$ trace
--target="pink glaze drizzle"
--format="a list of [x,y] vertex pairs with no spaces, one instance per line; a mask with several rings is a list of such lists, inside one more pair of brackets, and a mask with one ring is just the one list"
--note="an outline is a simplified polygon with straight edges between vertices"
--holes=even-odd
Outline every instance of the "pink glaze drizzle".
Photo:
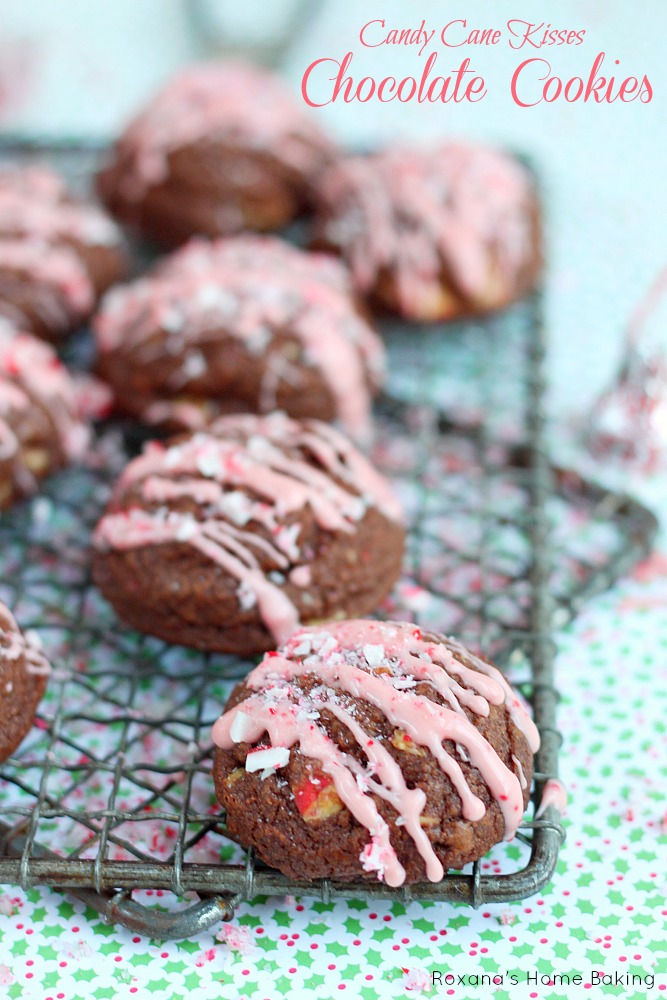
[[4,604],[0,601],[0,660],[15,660],[23,659],[26,669],[31,673],[41,675],[48,675],[51,671],[50,665],[41,650],[41,645],[36,634],[29,632],[25,634],[21,632],[12,614]]
[[489,281],[492,255],[497,258],[502,283],[512,290],[532,248],[531,214],[534,195],[528,173],[517,161],[499,151],[472,144],[448,143],[428,149],[393,148],[369,157],[350,157],[334,164],[322,178],[319,191],[328,210],[323,232],[326,241],[340,248],[351,267],[355,283],[362,292],[370,292],[385,268],[395,277],[401,307],[407,314],[418,311],[422,297],[440,285],[443,265],[459,291],[469,300],[483,300]]
[[[279,412],[266,417],[243,415],[220,418],[208,432],[199,432],[167,449],[154,445],[128,465],[117,486],[117,498],[136,488],[144,501],[157,509],[133,509],[107,513],[96,528],[95,539],[97,546],[124,549],[177,542],[192,545],[238,580],[240,606],[248,609],[256,602],[263,621],[278,643],[285,640],[299,624],[297,609],[277,581],[266,576],[257,557],[257,549],[267,557],[277,572],[289,574],[289,581],[302,588],[311,582],[305,565],[292,566],[304,557],[298,545],[299,526],[278,521],[309,506],[318,525],[327,531],[352,533],[369,506],[375,506],[388,518],[399,521],[402,513],[389,485],[339,432],[316,421],[297,423]],[[196,514],[167,508],[167,503],[185,498],[194,501],[199,508]],[[251,530],[241,530],[252,521],[272,532],[271,544]],[[345,484],[341,486],[331,478],[335,476]]]
[[540,804],[535,814],[535,818],[539,819],[549,807],[554,807],[562,816],[565,812],[567,804],[567,792],[564,785],[558,779],[550,778],[545,784],[541,797]]
[[[4,238],[0,237],[0,310],[8,319],[20,324],[23,318],[10,299],[4,300],[4,288],[7,280],[1,272],[26,272],[28,279],[36,284],[30,302],[32,307],[47,325],[64,325],[70,321],[69,313],[83,319],[93,308],[95,296],[93,286],[86,267],[74,251],[65,245],[53,245],[30,238]],[[51,298],[47,300],[35,297],[41,283],[55,289],[62,300],[62,304]]]
[[[161,350],[184,357],[178,373],[173,376],[171,390],[176,397],[186,393],[208,369],[201,349],[224,333],[241,341],[252,356],[262,354],[277,334],[286,335],[300,342],[304,363],[319,371],[331,392],[340,421],[355,436],[369,432],[370,385],[378,386],[384,371],[384,353],[380,340],[355,309],[345,268],[323,255],[307,254],[273,237],[246,236],[210,242],[195,239],[167,260],[152,276],[112,290],[105,297],[95,325],[100,353],[135,350],[133,365],[151,365],[156,336],[161,330],[169,336]],[[276,389],[282,380],[298,382],[299,371],[283,354],[270,354],[258,402],[262,411],[275,409]]]
[[55,431],[64,457],[71,461],[82,457],[90,441],[90,433],[86,423],[79,418],[77,393],[69,374],[51,347],[29,334],[16,331],[0,320],[0,461],[11,463],[12,474],[23,492],[32,492],[37,484],[21,455],[21,447],[17,432],[18,426],[34,408],[40,411]]
[[[298,742],[301,754],[318,760],[323,770],[331,776],[341,800],[370,834],[370,841],[360,859],[364,867],[395,886],[403,883],[406,874],[391,844],[389,827],[379,814],[369,791],[390,802],[398,814],[397,824],[405,827],[425,863],[428,878],[434,882],[442,878],[443,869],[419,821],[427,799],[421,789],[408,789],[395,759],[378,739],[370,739],[354,716],[354,709],[338,700],[340,691],[369,702],[382,711],[391,724],[405,731],[415,743],[429,749],[461,798],[463,817],[478,821],[485,813],[484,803],[471,791],[458,761],[442,747],[445,740],[454,742],[461,757],[477,768],[503,813],[506,839],[512,839],[524,813],[521,780],[503,762],[463,711],[463,705],[477,715],[488,715],[490,704],[507,704],[507,693],[501,673],[486,663],[482,675],[464,664],[449,645],[424,639],[415,625],[391,622],[349,621],[296,631],[278,653],[268,654],[246,680],[253,693],[222,716],[213,727],[213,742],[227,750],[236,742],[256,743],[267,732],[273,746],[294,747]],[[368,759],[366,767],[340,751],[316,722],[322,709],[330,711],[347,726]],[[539,736],[529,716],[514,707],[514,717],[533,750],[539,746]],[[442,706],[412,690],[420,683],[429,683],[446,699]],[[306,694],[292,686],[293,678],[309,674],[321,681]],[[232,727],[240,712],[242,739],[232,737]]]
[[4,285],[7,280],[2,274],[3,270],[24,272],[36,286],[43,284],[57,291],[59,301],[33,290],[31,306],[48,326],[68,326],[72,320],[87,316],[94,306],[95,292],[86,264],[78,252],[82,246],[119,246],[121,241],[120,230],[98,207],[70,199],[60,177],[45,167],[0,169],[0,307],[5,316],[20,326],[24,318],[10,300],[2,302]]
[[139,199],[147,189],[163,181],[168,174],[168,156],[171,151],[201,141],[214,142],[225,141],[267,153],[278,162],[304,178],[313,176],[332,155],[333,147],[315,123],[302,109],[278,77],[257,67],[237,62],[203,64],[192,66],[167,84],[140,115],[131,122],[121,138],[119,146],[127,171],[120,182],[126,198]]
[[0,232],[11,237],[26,237],[41,243],[52,244],[71,241],[92,246],[119,246],[121,241],[121,233],[115,223],[97,206],[69,199],[62,179],[56,174],[45,168],[0,169]]

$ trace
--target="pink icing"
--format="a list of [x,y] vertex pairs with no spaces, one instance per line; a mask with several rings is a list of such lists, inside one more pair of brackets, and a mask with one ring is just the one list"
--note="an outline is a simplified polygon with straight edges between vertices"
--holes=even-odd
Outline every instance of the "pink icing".
[[539,819],[549,807],[554,807],[562,816],[565,812],[567,804],[567,792],[564,785],[558,779],[550,778],[545,784],[542,794],[539,806],[535,814],[535,818]]
[[[44,301],[44,297],[36,298],[37,288],[32,291],[31,305],[47,324],[61,325],[68,324],[70,320],[69,312],[82,319],[93,309],[95,297],[93,286],[85,266],[75,252],[66,246],[53,246],[39,240],[18,237],[4,239],[0,238],[0,310],[12,317],[13,306],[11,300],[3,301],[7,279],[1,272],[26,272],[33,283],[52,286],[62,298],[62,306],[55,300]],[[19,323],[22,317],[16,316]]]
[[69,200],[64,184],[59,176],[44,168],[0,169],[0,232],[15,237],[27,237],[43,243],[51,244],[69,240],[91,245],[119,245],[121,238],[120,231],[113,221],[96,206]]
[[12,167],[8,166],[0,170],[0,191],[11,191],[19,195],[42,202],[56,202],[67,196],[66,188],[63,178],[45,166],[34,166]]
[[50,673],[51,668],[41,650],[41,644],[35,633],[22,634],[12,614],[6,606],[0,602],[0,660],[14,660],[23,659],[27,670],[31,673],[42,675]]
[[128,170],[121,183],[127,198],[140,198],[147,188],[160,183],[168,174],[168,154],[177,148],[202,141],[223,141],[268,153],[279,163],[307,178],[317,172],[332,153],[332,146],[311,118],[305,114],[278,77],[257,67],[235,62],[203,64],[192,66],[168,83],[137,118],[130,124],[121,138],[120,145]]
[[527,714],[526,707],[519,694],[512,688],[503,674],[490,664],[465,648],[454,639],[449,638],[448,643],[452,650],[460,655],[464,655],[473,663],[476,670],[489,675],[502,687],[505,696],[504,701],[513,723],[525,736],[532,751],[536,752],[539,747],[539,733]]
[[[73,245],[103,246],[120,244],[120,229],[98,208],[69,199],[62,180],[47,168],[0,169],[0,310],[19,327],[24,321],[20,308],[14,305],[14,274],[3,275],[2,271],[25,273],[34,286],[29,304],[46,325],[54,328],[67,327],[75,320],[85,318],[94,306],[95,292],[87,267]],[[45,294],[43,284],[57,292],[56,296]],[[10,290],[3,302],[5,288]]]
[[[207,369],[206,360],[200,349],[223,332],[242,341],[250,355],[261,355],[276,334],[287,334],[300,342],[304,363],[318,370],[329,388],[341,423],[356,436],[368,433],[370,405],[369,381],[377,385],[383,375],[384,355],[381,341],[355,309],[345,268],[324,255],[307,254],[273,237],[246,236],[210,242],[195,240],[171,257],[152,276],[112,290],[105,296],[95,327],[100,354],[131,349],[135,351],[134,365],[150,365],[154,358],[155,334],[164,330],[169,340],[161,349],[184,358],[171,388],[174,395],[183,395]],[[261,411],[275,409],[276,391],[281,380],[297,381],[300,373],[283,355],[273,354],[267,366],[259,401]],[[161,412],[157,403],[153,415]]]
[[327,242],[340,248],[351,267],[356,286],[365,293],[371,291],[385,268],[394,276],[402,309],[409,314],[418,310],[422,296],[441,283],[442,265],[464,297],[474,300],[483,298],[490,278],[491,255],[497,258],[501,279],[511,291],[532,250],[531,215],[534,193],[528,173],[517,161],[499,151],[471,144],[447,143],[428,149],[393,148],[369,157],[351,157],[334,164],[321,179],[320,192],[328,213],[322,232]]
[[[353,815],[369,831],[370,839],[360,859],[365,869],[375,871],[392,886],[403,884],[405,872],[392,845],[390,828],[377,809],[369,791],[389,802],[397,812],[396,825],[404,827],[424,860],[428,879],[438,882],[444,871],[419,820],[427,800],[421,788],[409,789],[394,758],[379,740],[369,738],[348,703],[340,700],[341,692],[370,702],[418,745],[429,749],[459,795],[464,818],[475,822],[485,814],[484,803],[470,790],[459,762],[442,747],[445,739],[455,743],[459,757],[477,768],[503,814],[507,840],[514,836],[523,815],[523,797],[520,777],[506,766],[462,709],[486,717],[491,704],[506,706],[534,752],[539,746],[539,735],[527,712],[508,700],[507,685],[499,671],[487,663],[482,674],[462,663],[460,645],[427,640],[415,625],[394,622],[349,621],[298,630],[277,653],[268,654],[246,680],[252,694],[218,719],[213,729],[213,743],[228,750],[236,742],[255,743],[267,733],[274,747],[299,747],[303,755],[315,759],[332,778],[338,795]],[[348,728],[369,761],[365,767],[339,749],[317,722],[321,709],[331,712]],[[443,706],[414,692],[417,683],[428,683],[446,699]],[[311,673],[320,681],[307,694],[292,685],[293,678]]]
[[[315,420],[298,423],[277,412],[265,418],[247,415],[223,417],[209,429],[166,448],[155,444],[128,465],[117,486],[117,498],[138,487],[141,499],[157,508],[148,510],[133,509],[106,513],[96,529],[95,542],[98,546],[125,549],[176,542],[192,545],[239,581],[239,600],[243,609],[257,604],[260,616],[277,642],[284,641],[299,624],[298,611],[283,589],[286,572],[297,587],[309,586],[306,564],[292,566],[305,558],[298,545],[299,526],[280,524],[279,519],[310,507],[318,525],[328,531],[352,533],[369,506],[375,506],[388,518],[399,521],[402,513],[389,485],[338,431]],[[165,504],[185,498],[195,501],[198,514],[170,509]],[[257,558],[258,549],[268,559],[282,578],[277,581],[266,575]],[[252,521],[271,531],[272,544],[244,527]]]
[[88,426],[79,419],[77,394],[71,378],[51,347],[29,334],[15,331],[7,325],[0,323],[0,460],[12,462],[13,474],[24,492],[32,492],[36,484],[32,474],[22,461],[19,441],[16,436],[16,421],[35,407],[45,415],[56,432],[64,457],[69,460],[80,459],[88,445],[90,437]]

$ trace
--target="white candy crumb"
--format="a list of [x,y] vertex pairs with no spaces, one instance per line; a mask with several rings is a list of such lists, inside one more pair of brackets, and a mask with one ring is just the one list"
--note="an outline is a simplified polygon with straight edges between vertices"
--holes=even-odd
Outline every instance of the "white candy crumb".
[[28,644],[34,649],[40,651],[43,649],[43,644],[40,636],[34,629],[27,629],[24,634],[24,636]]
[[318,651],[321,656],[325,657],[334,651],[338,646],[338,642],[333,635],[329,635],[321,645]]
[[252,513],[252,505],[250,500],[244,493],[235,490],[224,494],[220,502],[220,508],[236,525],[243,526],[251,519]]
[[33,522],[38,525],[46,524],[49,520],[53,511],[53,503],[47,498],[43,497],[39,497],[33,500],[31,510]]
[[176,531],[176,535],[175,536],[178,541],[188,541],[195,535],[197,528],[197,523],[195,519],[189,516],[183,518]]
[[309,711],[300,708],[297,712],[296,717],[298,722],[309,721],[314,721],[319,719],[320,715],[319,711],[313,710]]
[[219,455],[211,448],[204,449],[197,460],[197,468],[202,475],[206,477],[213,478],[220,476],[222,472],[222,468]]
[[222,928],[216,935],[216,940],[226,945],[233,952],[237,952],[241,955],[248,955],[253,952],[255,945],[251,932],[247,927],[237,927],[229,923],[225,923]]
[[237,590],[237,596],[241,610],[247,611],[254,607],[257,602],[256,594],[248,587],[242,584],[241,584]]
[[411,677],[394,677],[390,679],[393,687],[398,690],[404,690],[412,688],[416,686],[416,680]]
[[279,550],[283,552],[291,558],[294,559],[298,558],[299,550],[296,544],[301,528],[300,524],[296,523],[288,526],[281,526],[275,537],[275,543]]
[[358,788],[364,793],[368,792],[369,788],[369,783],[367,779],[361,774],[357,774],[355,777]]
[[403,978],[403,985],[405,990],[413,994],[424,993],[430,993],[432,989],[431,975],[424,969],[415,968],[404,971]]
[[203,310],[213,309],[218,306],[220,299],[220,291],[216,285],[212,284],[203,284],[198,290],[195,297],[197,307]]
[[299,656],[308,656],[312,651],[312,646],[310,637],[307,635],[301,639],[298,646],[293,649],[293,654]]
[[384,852],[375,837],[373,837],[371,843],[366,845],[360,855],[359,859],[364,870],[370,872],[376,872],[379,880],[384,880],[385,863],[384,862]]
[[230,728],[230,737],[234,743],[239,743],[244,741],[249,734],[253,725],[253,721],[251,717],[240,710],[236,712]]
[[286,766],[289,761],[290,751],[288,747],[270,747],[266,749],[252,751],[247,755],[245,767],[247,772],[263,771],[266,769],[274,769]]
[[363,647],[363,654],[369,666],[374,667],[380,666],[384,662],[385,656],[385,651],[384,646],[380,645],[366,644]]
[[182,373],[189,379],[193,379],[203,374],[207,369],[207,365],[205,357],[199,352],[194,352],[187,355],[182,365]]
[[184,323],[184,317],[177,309],[173,308],[162,312],[161,322],[162,328],[168,333],[178,333],[182,330]]

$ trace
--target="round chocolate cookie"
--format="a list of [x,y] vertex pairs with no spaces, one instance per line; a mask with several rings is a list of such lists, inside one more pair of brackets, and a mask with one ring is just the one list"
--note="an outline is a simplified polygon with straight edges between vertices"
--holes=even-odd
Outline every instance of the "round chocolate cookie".
[[163,262],[151,276],[109,291],[95,320],[99,375],[115,389],[119,408],[149,424],[180,430],[205,426],[222,412],[268,412],[279,409],[298,419],[308,417],[329,421],[336,420],[355,437],[363,437],[369,430],[371,398],[384,373],[384,351],[380,339],[360,314],[353,299],[347,270],[328,255],[306,253],[276,238],[249,235],[214,241],[195,240]]
[[497,669],[448,637],[423,633],[415,625],[393,622],[345,621],[297,631],[278,652],[270,653],[233,691],[224,714],[213,727],[215,786],[229,832],[247,847],[252,846],[262,860],[293,878],[380,879],[392,886],[423,880],[439,881],[448,868],[459,868],[480,857],[494,844],[515,835],[528,801],[534,751],[539,747],[539,735],[521,702]]
[[30,334],[16,331],[0,319],[0,510],[17,499],[36,492],[39,480],[82,456],[89,442],[90,434],[87,424],[80,416],[77,394],[70,376],[51,347]]
[[246,229],[269,231],[281,228],[300,214],[310,201],[314,179],[334,155],[334,146],[277,76],[257,67],[231,61],[230,63],[195,65],[171,81],[123,132],[98,177],[98,193],[115,216],[162,247],[174,247],[194,234],[227,235]]
[[122,619],[138,629],[169,641],[201,649],[246,655],[264,652],[289,636],[303,622],[370,612],[384,599],[400,573],[404,542],[401,512],[387,482],[337,430],[316,421],[296,422],[277,412],[264,418],[250,415],[221,417],[211,428],[167,445],[154,443],[128,465],[94,534],[94,580]]
[[430,148],[394,148],[369,156],[354,156],[338,161],[321,177],[315,245],[340,253],[351,270],[356,289],[376,307],[412,320],[431,322],[498,309],[527,293],[535,285],[541,266],[538,200],[531,176],[524,166],[504,152],[471,144],[447,143]]
[[120,230],[98,207],[75,200],[69,196],[60,177],[46,168],[27,167],[0,170],[0,313],[16,326],[52,341],[57,341],[91,315],[100,294],[125,273],[125,261]]
[[0,702],[2,709],[0,716],[0,763],[10,756],[22,741],[32,726],[37,706],[44,693],[50,668],[42,652],[38,637],[31,633],[22,634],[13,616],[4,604],[0,603]]

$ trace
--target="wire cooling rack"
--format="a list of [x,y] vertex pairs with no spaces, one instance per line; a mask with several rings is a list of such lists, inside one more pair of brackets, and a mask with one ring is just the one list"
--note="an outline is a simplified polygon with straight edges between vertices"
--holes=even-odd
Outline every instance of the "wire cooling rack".
[[[55,669],[35,727],[16,757],[0,766],[0,881],[68,889],[106,916],[153,938],[183,937],[230,916],[238,902],[259,895],[296,895],[465,901],[475,906],[525,897],[537,891],[551,878],[563,834],[557,811],[549,809],[540,820],[526,818],[515,841],[461,872],[449,872],[442,881],[393,889],[381,883],[296,882],[262,865],[229,838],[212,789],[210,732],[235,679],[252,666],[233,658],[195,653],[125,629],[90,583],[88,540],[115,477],[136,444],[131,430],[111,423],[101,429],[89,463],[51,478],[42,495],[0,515],[0,598],[12,607],[23,628],[37,628]],[[421,330],[396,324],[385,329],[390,356],[390,393],[377,406],[374,460],[393,480],[409,515],[405,572],[380,614],[456,635],[503,666],[531,703],[543,741],[537,757],[533,801],[537,806],[546,779],[556,775],[560,737],[556,727],[552,627],[568,620],[587,597],[610,583],[649,550],[656,523],[651,514],[634,501],[549,466],[543,447],[542,313],[540,292],[512,309],[483,321]],[[65,145],[48,159],[84,179],[95,154]],[[85,353],[85,335],[74,350],[74,361]],[[170,906],[154,910],[155,892]]]

